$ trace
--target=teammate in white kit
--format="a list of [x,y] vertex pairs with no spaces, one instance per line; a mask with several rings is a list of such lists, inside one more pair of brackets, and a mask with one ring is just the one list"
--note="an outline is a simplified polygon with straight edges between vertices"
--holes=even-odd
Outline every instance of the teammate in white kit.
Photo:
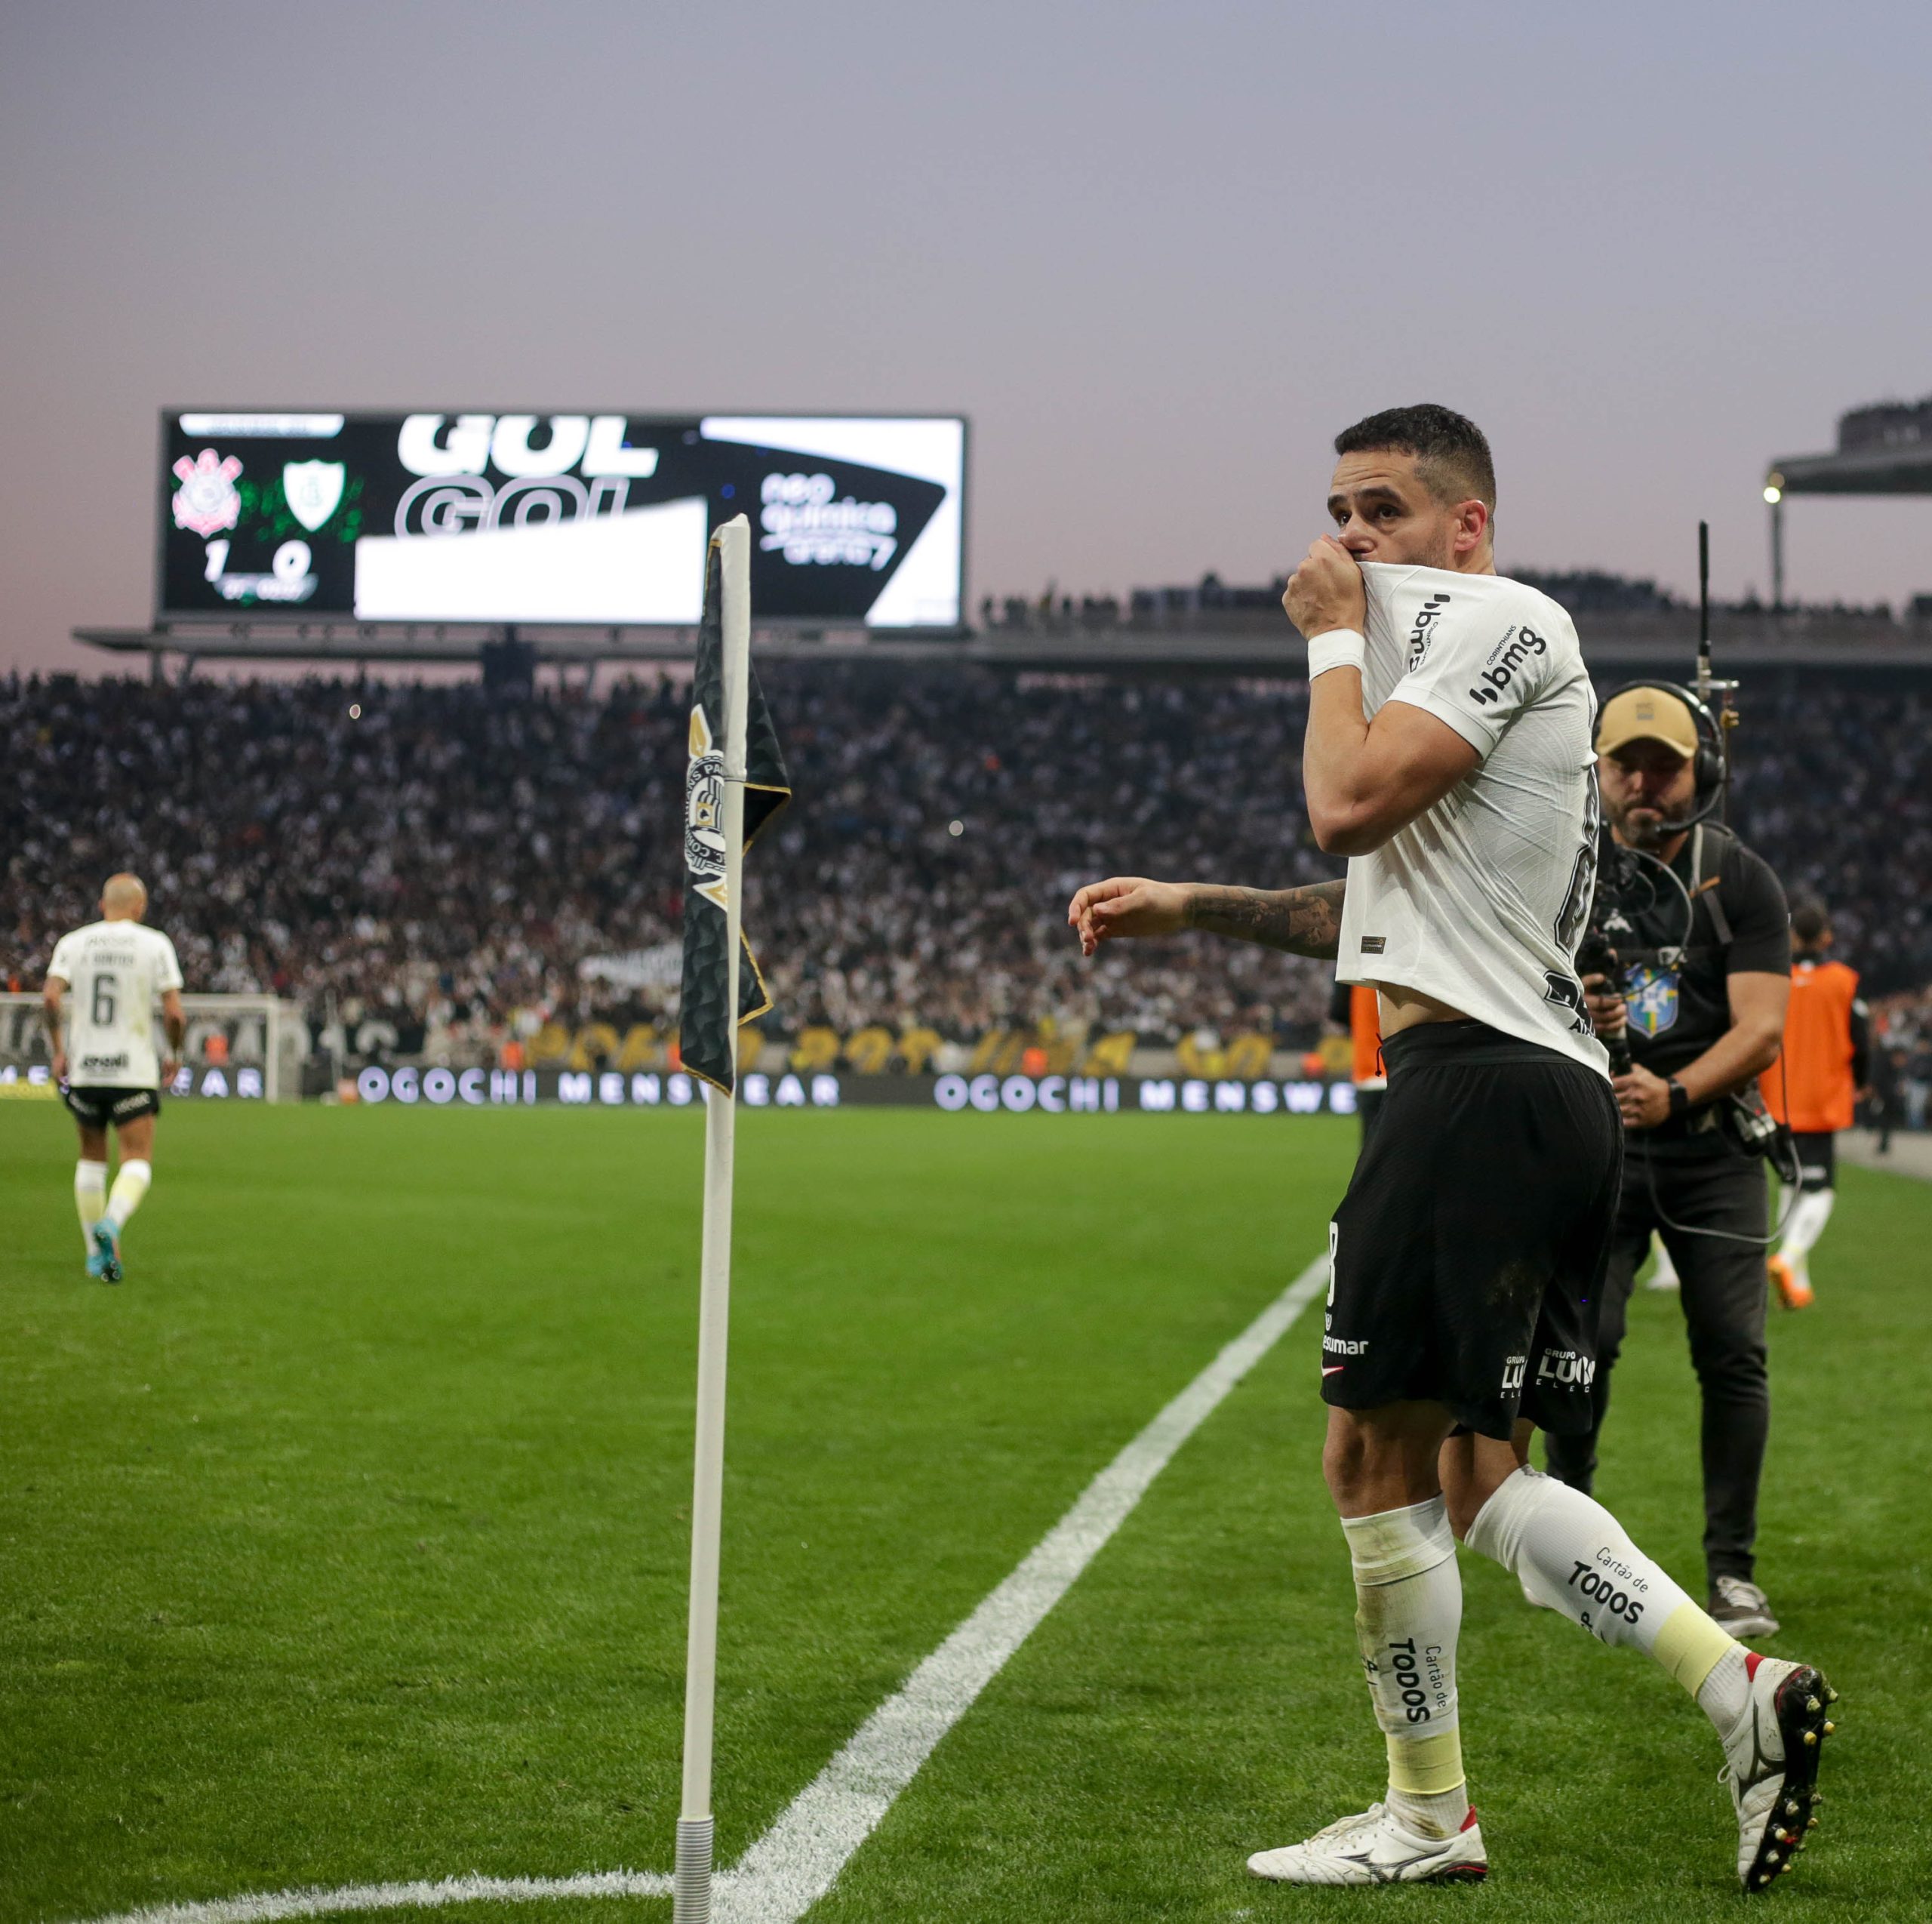
[[[42,996],[55,1079],[80,1129],[75,1192],[91,1275],[112,1283],[122,1279],[121,1235],[151,1184],[153,1140],[161,1085],[173,1079],[186,1033],[182,973],[168,937],[143,924],[147,892],[137,876],[124,872],[109,878],[100,901],[102,919],[62,937],[51,960]],[[121,1163],[110,1194],[106,1187],[107,1131],[111,1125],[118,1134]],[[153,1011],[160,1002],[169,1055],[160,1061],[153,1039]]]
[[1527,1466],[1531,1430],[1589,1428],[1597,1304],[1620,1177],[1623,1131],[1573,959],[1595,885],[1594,694],[1567,613],[1537,591],[1495,575],[1491,531],[1496,491],[1487,443],[1472,422],[1427,405],[1377,414],[1340,435],[1328,506],[1337,531],[1316,542],[1289,583],[1284,606],[1308,642],[1310,702],[1303,780],[1319,845],[1350,858],[1346,881],[1279,891],[1118,878],[1081,889],[1068,911],[1088,955],[1104,940],[1198,930],[1337,961],[1337,979],[1375,986],[1389,1085],[1382,1116],[1333,1223],[1321,1390],[1330,1408],[1323,1467],[1352,1553],[1358,1643],[1389,1765],[1385,1799],[1296,1844],[1250,1858],[1256,1876],[1306,1885],[1475,1879],[1488,1869],[1460,1755],[1455,1667],[1462,1600],[1455,1540],[1500,1561],[1533,1594],[1600,1639],[1650,1653],[1706,1710],[1722,1741],[1738,1824],[1737,1873],[1747,1892],[1767,1889],[1804,1846],[1831,1689],[1817,1670],[1746,1651],[1637,1547],[1601,1504]]

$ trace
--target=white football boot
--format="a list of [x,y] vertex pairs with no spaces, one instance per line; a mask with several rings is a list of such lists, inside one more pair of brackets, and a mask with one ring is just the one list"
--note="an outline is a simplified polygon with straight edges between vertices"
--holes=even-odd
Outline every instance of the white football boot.
[[1410,1831],[1380,1802],[1364,1812],[1340,1819],[1299,1844],[1257,1853],[1247,1860],[1247,1870],[1257,1878],[1301,1885],[1365,1886],[1413,1881],[1474,1882],[1487,1876],[1487,1854],[1472,1807],[1462,1829],[1450,1839],[1427,1839]]
[[1825,1712],[1838,1695],[1816,1668],[1749,1654],[1750,1701],[1725,1741],[1724,1780],[1730,1784],[1739,1826],[1737,1870],[1746,1894],[1763,1892],[1790,1870],[1818,1821],[1813,1807],[1821,1800],[1815,1787],[1823,1740],[1835,1729]]

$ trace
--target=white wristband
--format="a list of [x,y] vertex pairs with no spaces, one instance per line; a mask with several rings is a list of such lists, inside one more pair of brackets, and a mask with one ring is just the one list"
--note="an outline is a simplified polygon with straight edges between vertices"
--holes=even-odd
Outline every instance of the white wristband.
[[1308,642],[1309,681],[1331,670],[1348,666],[1361,671],[1365,662],[1365,640],[1361,632],[1340,628],[1318,635]]

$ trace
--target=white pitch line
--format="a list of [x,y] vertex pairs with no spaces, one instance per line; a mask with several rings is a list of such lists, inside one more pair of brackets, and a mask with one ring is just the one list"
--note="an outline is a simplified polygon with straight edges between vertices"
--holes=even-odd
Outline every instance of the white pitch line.
[[617,1870],[557,1878],[495,1878],[475,1875],[409,1882],[389,1882],[328,1889],[306,1889],[214,1900],[168,1904],[131,1910],[94,1921],[95,1924],[274,1924],[278,1920],[408,1907],[435,1907],[485,1900],[526,1901],[564,1898],[658,1897],[671,1895],[673,1880],[668,1873]]
[[1183,1444],[1294,1322],[1307,1302],[1325,1287],[1329,1259],[1318,1258],[1102,1470],[1049,1535],[871,1717],[745,1855],[716,1899],[718,1924],[794,1924],[823,1895],[945,1735],[1104,1546]]
[[[719,1873],[713,1884],[718,1924],[794,1924],[825,1893],[941,1740],[1106,1544],[1180,1448],[1283,1335],[1325,1283],[1329,1259],[1318,1257],[1119,1452],[1027,1557],[874,1713],[730,1872]],[[673,1882],[668,1873],[619,1870],[553,1878],[466,1877],[292,1891],[149,1907],[90,1921],[91,1924],[278,1924],[278,1920],[491,1901],[517,1902],[571,1898],[669,1896]]]

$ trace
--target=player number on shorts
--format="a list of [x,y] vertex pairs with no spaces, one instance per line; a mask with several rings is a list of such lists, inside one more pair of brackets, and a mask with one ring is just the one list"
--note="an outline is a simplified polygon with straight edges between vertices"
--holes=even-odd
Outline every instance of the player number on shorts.
[[93,977],[90,1017],[94,1027],[102,1028],[111,1027],[114,1022],[116,1007],[116,978],[112,973],[101,973]]

